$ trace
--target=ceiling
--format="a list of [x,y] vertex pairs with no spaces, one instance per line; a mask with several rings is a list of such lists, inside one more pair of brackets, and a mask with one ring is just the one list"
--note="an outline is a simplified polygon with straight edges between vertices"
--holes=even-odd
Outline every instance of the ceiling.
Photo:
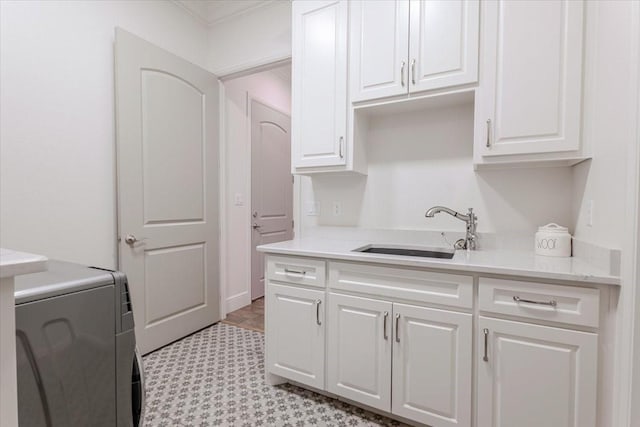
[[181,6],[194,16],[209,26],[213,25],[223,20],[239,15],[248,11],[274,3],[275,0],[174,0],[176,4]]

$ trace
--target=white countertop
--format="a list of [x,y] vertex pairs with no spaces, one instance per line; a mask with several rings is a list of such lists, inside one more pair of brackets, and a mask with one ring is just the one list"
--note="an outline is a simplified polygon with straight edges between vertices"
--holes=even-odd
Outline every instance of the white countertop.
[[47,269],[47,258],[41,255],[37,255],[0,248],[0,278],[12,277],[14,276],[44,271]]
[[259,251],[272,254],[293,255],[350,261],[356,261],[413,267],[418,267],[451,271],[477,273],[508,275],[537,279],[546,279],[616,285],[620,285],[620,277],[612,275],[607,271],[597,268],[585,261],[574,257],[562,258],[536,256],[533,252],[497,249],[470,251],[457,251],[452,259],[438,259],[352,252],[353,250],[369,244],[398,244],[390,242],[358,241],[347,241],[313,238],[303,238],[294,240],[258,246]]

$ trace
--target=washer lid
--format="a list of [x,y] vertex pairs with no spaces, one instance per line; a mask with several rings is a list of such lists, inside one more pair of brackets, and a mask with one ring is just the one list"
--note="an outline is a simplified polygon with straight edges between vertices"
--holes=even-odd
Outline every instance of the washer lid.
[[79,291],[115,283],[112,275],[109,271],[92,268],[83,265],[60,261],[52,260],[48,260],[48,270],[43,272],[28,274],[15,277],[15,291],[14,293],[16,305],[38,300]]

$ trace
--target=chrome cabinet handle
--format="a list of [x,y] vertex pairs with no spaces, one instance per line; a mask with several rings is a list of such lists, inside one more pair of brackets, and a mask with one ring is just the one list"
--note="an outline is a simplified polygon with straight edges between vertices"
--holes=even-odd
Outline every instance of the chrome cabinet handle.
[[383,336],[386,341],[388,339],[387,328],[387,321],[389,313],[386,311],[384,311],[383,316]]
[[484,339],[484,352],[483,361],[487,362],[489,360],[488,357],[488,338],[489,330],[486,328],[483,329]]
[[321,325],[322,324],[320,318],[320,309],[321,299],[320,301],[319,299],[315,301],[316,309],[316,321],[317,325]]
[[306,271],[304,271],[292,270],[285,267],[284,270],[285,274],[297,274],[303,276],[307,275],[306,274]]
[[342,136],[340,136],[339,141],[339,157],[341,158],[345,157],[343,155],[343,149],[344,137]]
[[414,59],[412,59],[411,67],[412,71],[412,84],[415,85],[416,83],[415,72],[415,68],[416,60]]
[[487,122],[487,128],[486,143],[486,147],[489,148],[491,147],[490,133],[491,125],[491,119],[487,119],[486,124]]
[[400,314],[396,314],[395,317],[395,338],[396,342],[400,343],[399,328],[399,324]]
[[401,86],[404,87],[405,85],[405,61],[402,61],[401,66]]
[[557,302],[556,300],[544,301],[537,301],[525,299],[523,299],[518,296],[513,296],[513,300],[517,303],[523,302],[524,303],[534,304],[541,305],[545,305],[553,307],[557,307]]

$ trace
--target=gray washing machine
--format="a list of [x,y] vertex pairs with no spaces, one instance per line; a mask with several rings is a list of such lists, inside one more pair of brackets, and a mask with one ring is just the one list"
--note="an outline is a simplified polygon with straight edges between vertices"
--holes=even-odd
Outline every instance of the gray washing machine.
[[141,360],[136,351],[133,316],[126,277],[124,273],[57,261],[48,261],[48,271],[20,276],[15,278],[17,364],[19,425],[27,427],[115,426],[122,427],[136,427],[142,424],[144,404],[144,378]]

